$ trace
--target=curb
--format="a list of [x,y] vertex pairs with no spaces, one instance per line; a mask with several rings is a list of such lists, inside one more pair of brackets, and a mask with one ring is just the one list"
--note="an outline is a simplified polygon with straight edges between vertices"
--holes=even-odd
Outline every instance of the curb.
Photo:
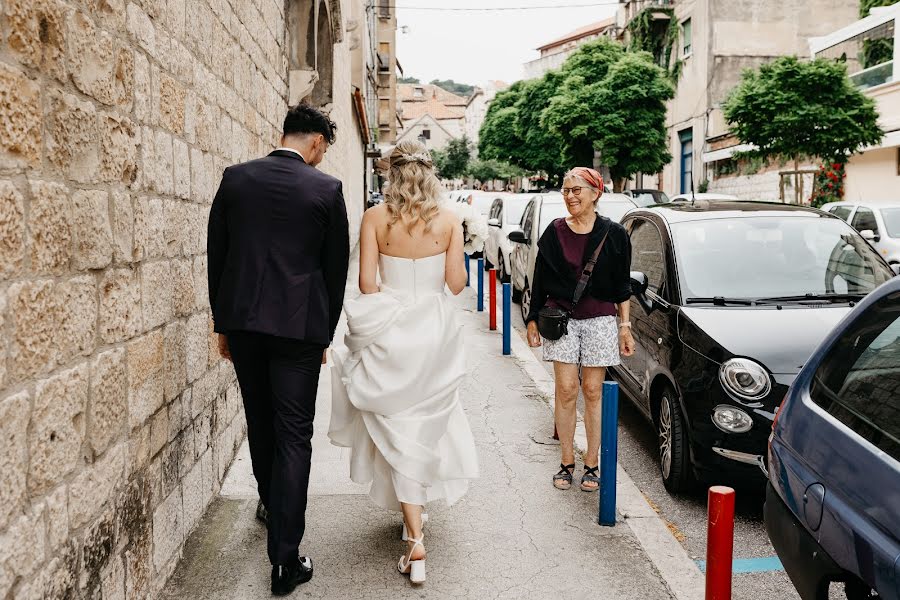
[[[617,463],[617,511],[636,537],[643,550],[659,573],[670,592],[676,600],[704,600],[705,578],[699,568],[681,544],[672,534],[665,522],[647,501],[642,493],[621,465]],[[554,394],[555,386],[553,378],[544,368],[528,346],[516,332],[512,332],[512,355],[533,382],[540,396],[548,405],[552,413],[554,407]],[[575,436],[575,450],[582,454],[586,451],[586,438],[582,418],[579,413]]]

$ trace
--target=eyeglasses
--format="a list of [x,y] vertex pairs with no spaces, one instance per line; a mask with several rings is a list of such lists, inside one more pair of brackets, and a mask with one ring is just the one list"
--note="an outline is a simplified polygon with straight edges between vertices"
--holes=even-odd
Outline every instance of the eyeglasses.
[[565,196],[571,193],[571,194],[577,196],[581,193],[584,188],[580,187],[575,187],[567,188],[563,187],[561,191],[564,197]]

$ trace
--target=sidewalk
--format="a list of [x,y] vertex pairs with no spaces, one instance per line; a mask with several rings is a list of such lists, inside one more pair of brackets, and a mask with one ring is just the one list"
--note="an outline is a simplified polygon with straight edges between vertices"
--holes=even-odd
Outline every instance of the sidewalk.
[[[501,357],[500,333],[487,331],[487,315],[475,313],[473,291],[468,289],[456,299],[467,340],[470,374],[460,393],[478,445],[481,475],[461,502],[449,509],[440,502],[430,506],[426,537],[428,552],[428,583],[415,589],[394,568],[405,546],[399,539],[401,517],[374,507],[363,488],[349,481],[346,450],[331,446],[326,438],[330,408],[330,376],[323,370],[316,416],[307,531],[300,551],[314,558],[316,572],[312,581],[299,587],[293,597],[357,599],[432,598],[510,599],[587,598],[650,600],[689,597],[678,590],[697,583],[689,573],[687,581],[665,581],[660,573],[678,572],[680,555],[668,563],[650,557],[644,549],[664,526],[639,497],[623,487],[624,471],[619,470],[620,521],[614,529],[596,525],[598,496],[573,488],[565,493],[555,490],[549,481],[559,462],[558,447],[552,444],[552,420],[546,400],[546,376],[539,382],[541,366],[522,354],[520,339],[515,357]],[[246,442],[219,493],[185,547],[184,557],[162,598],[254,600],[269,597],[269,568],[265,551],[265,528],[253,518],[257,499]],[[630,521],[645,520],[644,535]],[[669,542],[660,538],[660,548],[671,549]]]

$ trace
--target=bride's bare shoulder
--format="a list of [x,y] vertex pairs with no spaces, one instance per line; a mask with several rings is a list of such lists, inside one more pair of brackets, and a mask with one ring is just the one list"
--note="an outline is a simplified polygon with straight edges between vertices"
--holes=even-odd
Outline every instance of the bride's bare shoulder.
[[438,217],[442,222],[451,225],[459,224],[461,222],[458,215],[452,206],[442,205],[439,210]]

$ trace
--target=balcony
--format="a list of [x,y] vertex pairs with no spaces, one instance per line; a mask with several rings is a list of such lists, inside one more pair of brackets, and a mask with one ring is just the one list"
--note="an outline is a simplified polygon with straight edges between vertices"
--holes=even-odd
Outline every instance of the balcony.
[[[670,10],[674,7],[675,0],[626,0],[622,9],[622,15],[625,19],[616,24],[623,28],[628,26],[632,20],[644,11],[650,9],[649,13],[651,21],[668,21],[672,18]],[[654,11],[653,9],[670,9],[666,10]]]

